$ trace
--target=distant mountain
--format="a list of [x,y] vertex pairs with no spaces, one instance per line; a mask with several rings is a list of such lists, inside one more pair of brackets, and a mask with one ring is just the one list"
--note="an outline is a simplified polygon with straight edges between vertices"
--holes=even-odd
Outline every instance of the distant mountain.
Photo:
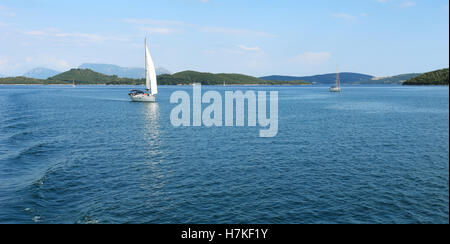
[[[81,69],[90,69],[97,72],[108,75],[117,75],[118,77],[125,78],[141,79],[141,78],[145,77],[145,69],[143,68],[131,68],[121,67],[116,65],[106,64],[99,64],[85,63],[78,67]],[[170,74],[171,72],[166,69],[162,68],[157,68],[156,71],[157,75],[166,74]]]
[[[184,71],[172,75],[168,74],[158,75],[158,85],[188,85],[194,83],[200,83],[204,85],[223,85],[224,83],[228,85],[245,85],[249,84],[272,85],[306,85],[310,83],[302,81],[267,81],[251,76],[239,74],[216,74],[191,71]],[[72,84],[72,82],[83,85],[94,84],[119,85],[142,85],[145,83],[145,79],[141,79],[121,78],[115,75],[110,76],[88,69],[72,69],[47,79],[37,79],[22,77],[18,77],[0,78],[0,84]]]
[[50,77],[54,76],[60,73],[62,73],[58,71],[40,67],[31,70],[24,74],[23,76],[36,79],[46,79]]
[[156,74],[159,75],[168,74],[172,74],[172,72],[164,68],[160,67],[161,68],[156,68]]
[[115,75],[110,76],[88,69],[72,69],[68,71],[49,78],[48,80],[60,81],[65,82],[71,82],[73,81],[78,84],[106,84],[110,83],[125,84],[136,84],[138,81],[143,83],[143,79],[142,81],[129,78],[121,78]]
[[[290,81],[301,80],[306,81],[311,83],[324,84],[333,84],[336,80],[337,73],[333,73],[329,74],[310,76],[297,77],[293,76],[280,76],[278,75],[261,77],[259,78],[265,80],[280,81]],[[345,73],[340,73],[340,78],[343,83],[352,83],[365,80],[370,80],[375,77],[373,76],[364,74],[344,72]]]
[[406,81],[410,79],[418,76],[422,74],[420,73],[412,73],[408,74],[404,74],[388,77],[377,77],[373,78],[370,80],[354,82],[353,84],[401,84]]
[[425,73],[421,75],[408,80],[402,84],[405,85],[449,85],[449,69],[447,68],[448,69],[443,69],[431,72]]
[[54,76],[47,79],[39,79],[24,77],[22,76],[18,77],[14,77],[0,78],[0,84],[71,84],[74,82],[77,84],[87,85],[90,84],[108,84],[113,85],[126,84],[131,85],[142,84],[146,81],[143,79],[138,80],[127,78],[120,78],[116,76],[110,76],[106,75],[87,69],[73,69],[59,74]]
[[30,84],[35,85],[39,84],[41,85],[62,84],[72,84],[72,82],[67,82],[51,80],[43,79],[27,78],[29,77],[18,76],[20,77],[12,77],[0,78],[0,84]]
[[199,83],[203,85],[223,85],[224,83],[228,85],[251,84],[283,85],[301,85],[310,84],[307,82],[297,80],[293,81],[272,81],[264,80],[251,76],[240,74],[227,74],[223,73],[217,74],[201,72],[191,71],[184,71],[170,75],[166,74],[158,76],[158,83],[167,85],[171,85]]

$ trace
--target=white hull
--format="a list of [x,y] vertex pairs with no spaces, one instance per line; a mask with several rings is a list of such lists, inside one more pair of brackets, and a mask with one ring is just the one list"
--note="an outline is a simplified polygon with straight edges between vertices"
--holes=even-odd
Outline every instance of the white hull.
[[131,100],[134,102],[155,102],[156,100],[156,96],[152,95],[149,95],[139,94],[137,95],[130,95]]
[[330,90],[330,92],[341,92],[341,88],[337,87],[332,87],[328,90]]

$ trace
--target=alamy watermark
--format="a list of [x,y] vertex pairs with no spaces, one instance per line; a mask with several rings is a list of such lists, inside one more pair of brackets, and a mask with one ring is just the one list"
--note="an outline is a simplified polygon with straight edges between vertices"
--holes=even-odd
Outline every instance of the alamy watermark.
[[[225,91],[225,98],[224,102],[221,93],[214,91],[207,91],[203,95],[201,85],[193,85],[193,99],[186,91],[177,91],[171,94],[170,103],[178,105],[172,109],[170,117],[172,125],[176,127],[185,126],[204,126],[208,127],[215,126],[219,127],[224,126],[245,126],[245,100],[248,104],[247,115],[247,126],[254,127],[258,125],[264,128],[259,131],[259,137],[275,137],[278,133],[278,91],[270,91],[270,109],[269,116],[267,116],[267,91],[246,91],[245,93],[241,91]],[[204,104],[208,105],[203,111],[202,108]],[[191,118],[191,101],[192,103],[192,121]],[[223,121],[223,114],[226,116]],[[223,113],[223,107],[226,109]]]

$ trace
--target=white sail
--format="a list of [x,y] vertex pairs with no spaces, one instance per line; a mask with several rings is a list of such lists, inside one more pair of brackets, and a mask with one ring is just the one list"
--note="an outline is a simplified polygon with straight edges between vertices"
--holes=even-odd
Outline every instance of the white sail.
[[146,65],[145,63],[146,71],[146,89],[149,90],[150,88],[151,92],[151,95],[155,95],[158,93],[157,86],[157,79],[156,72],[155,68],[154,63],[151,56],[147,46],[147,41],[145,41],[145,48],[146,56],[145,54]]

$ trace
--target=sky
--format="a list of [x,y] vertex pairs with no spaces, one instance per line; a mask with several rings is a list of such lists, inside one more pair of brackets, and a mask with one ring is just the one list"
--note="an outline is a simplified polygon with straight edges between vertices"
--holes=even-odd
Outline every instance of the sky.
[[162,67],[174,72],[189,70],[217,73],[241,73],[255,76],[276,75],[293,75],[298,76],[331,73],[335,72],[337,65],[342,72],[355,72],[379,76],[388,76],[406,73],[430,71],[449,67],[449,0],[443,0],[268,0],[53,0],[0,0],[0,74],[7,76],[20,75],[33,68],[44,67],[61,71],[65,71],[85,63],[101,63],[114,64],[126,67],[144,67],[144,37],[148,38],[150,51],[157,67]]

